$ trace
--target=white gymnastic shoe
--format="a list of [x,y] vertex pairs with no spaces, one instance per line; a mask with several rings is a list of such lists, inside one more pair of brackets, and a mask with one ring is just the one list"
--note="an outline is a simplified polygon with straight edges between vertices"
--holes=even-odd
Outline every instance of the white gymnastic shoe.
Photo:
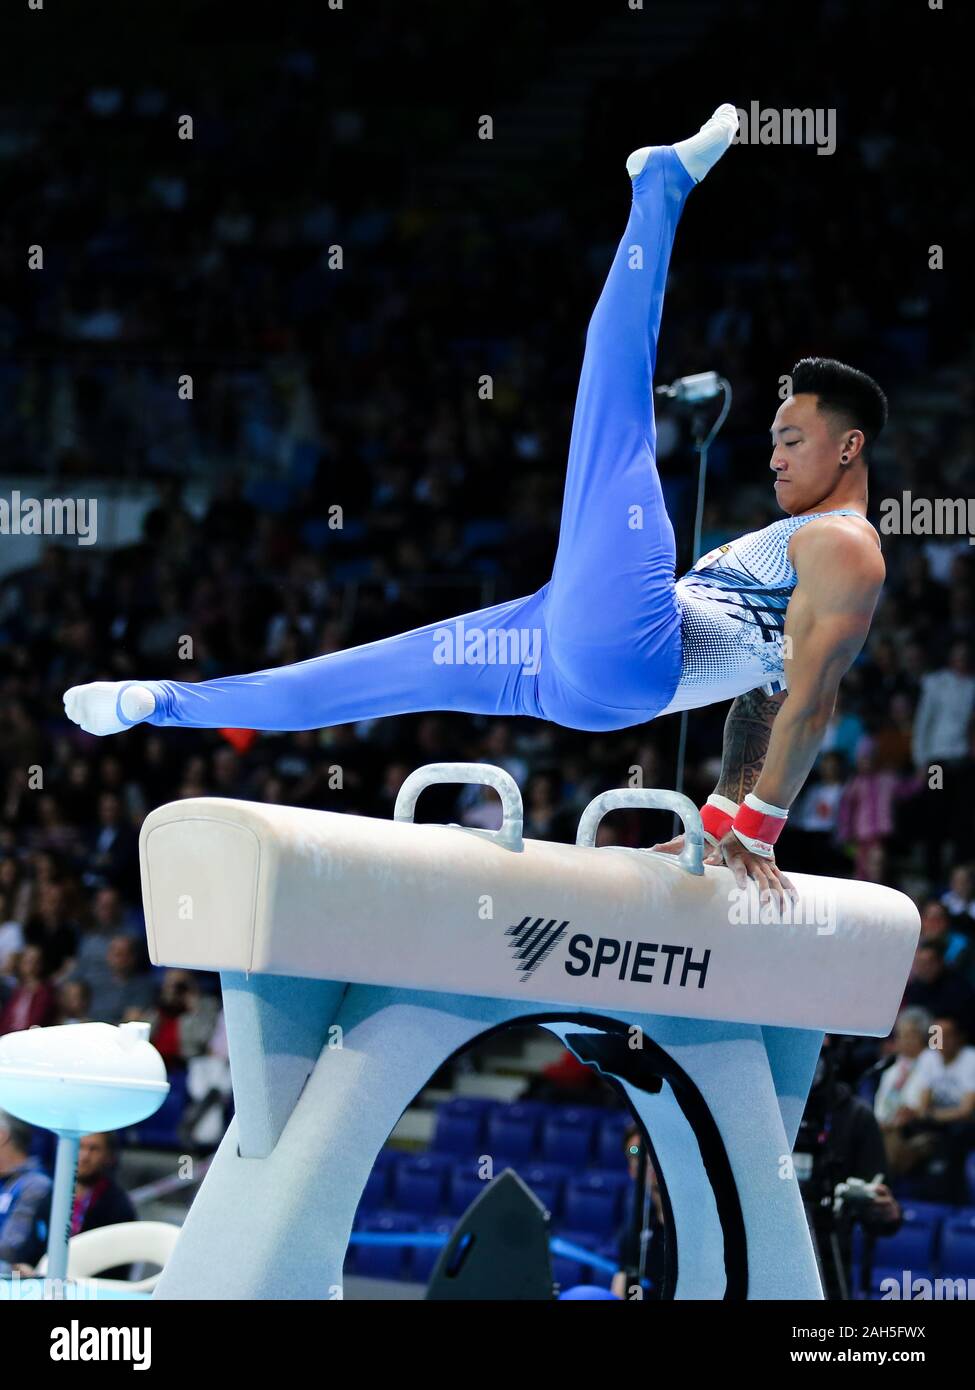
[[[695,135],[685,140],[677,142],[672,148],[687,171],[698,184],[732,144],[739,127],[738,109],[731,103],[723,103]],[[627,171],[632,179],[637,178],[642,171],[652,151],[652,147],[644,147],[633,152],[627,159]]]
[[[62,698],[67,717],[88,733],[101,736],[117,733],[150,717],[156,709],[156,696],[146,687],[135,683],[99,681],[70,688]],[[119,710],[124,718],[119,718]]]

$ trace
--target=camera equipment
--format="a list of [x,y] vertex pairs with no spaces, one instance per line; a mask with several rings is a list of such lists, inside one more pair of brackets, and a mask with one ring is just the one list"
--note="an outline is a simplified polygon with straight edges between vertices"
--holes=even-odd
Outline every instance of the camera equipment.
[[834,1289],[841,1300],[850,1298],[847,1258],[852,1228],[868,1214],[876,1194],[876,1182],[868,1183],[844,1171],[846,1156],[837,1152],[833,1127],[834,1114],[840,1099],[841,1074],[851,1059],[851,1040],[834,1039],[821,1052],[805,1112],[801,1120],[794,1150],[794,1168],[809,1220],[810,1230],[828,1298]]

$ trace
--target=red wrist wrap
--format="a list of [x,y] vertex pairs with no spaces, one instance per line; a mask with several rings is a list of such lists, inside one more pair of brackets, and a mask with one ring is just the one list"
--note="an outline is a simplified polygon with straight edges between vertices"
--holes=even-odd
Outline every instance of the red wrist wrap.
[[734,828],[750,838],[770,845],[774,845],[786,824],[786,819],[768,815],[754,809],[743,802],[733,822]]
[[715,841],[720,841],[729,831],[733,822],[733,817],[721,808],[707,802],[700,810],[702,824],[704,831],[714,837]]

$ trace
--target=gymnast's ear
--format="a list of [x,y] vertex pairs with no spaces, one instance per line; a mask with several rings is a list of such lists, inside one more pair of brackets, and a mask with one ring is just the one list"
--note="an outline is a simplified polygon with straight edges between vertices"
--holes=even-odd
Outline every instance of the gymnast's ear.
[[842,451],[840,457],[841,466],[847,467],[859,457],[865,464],[864,450],[866,442],[864,432],[856,428],[845,432],[841,447]]

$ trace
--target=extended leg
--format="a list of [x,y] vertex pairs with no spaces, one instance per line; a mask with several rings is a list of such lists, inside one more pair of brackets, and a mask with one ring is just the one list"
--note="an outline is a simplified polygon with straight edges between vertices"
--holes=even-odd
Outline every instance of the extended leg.
[[196,683],[179,681],[101,682],[73,688],[65,694],[65,712],[87,731],[98,734],[114,733],[144,719],[155,725],[206,728],[239,727],[266,730],[302,730],[367,719],[432,710],[543,716],[537,702],[536,683],[543,636],[540,594],[459,616],[371,643],[286,666]]
[[734,108],[722,108],[698,136],[676,148],[662,146],[631,157],[633,199],[628,223],[589,326],[572,429],[558,551],[546,604],[552,658],[568,681],[584,693],[652,713],[667,704],[680,675],[680,619],[674,592],[675,542],[656,469],[652,383],[670,253],[686,197],[695,182],[682,158],[703,177],[699,148],[686,151],[709,132],[717,150],[727,148],[736,127]]

